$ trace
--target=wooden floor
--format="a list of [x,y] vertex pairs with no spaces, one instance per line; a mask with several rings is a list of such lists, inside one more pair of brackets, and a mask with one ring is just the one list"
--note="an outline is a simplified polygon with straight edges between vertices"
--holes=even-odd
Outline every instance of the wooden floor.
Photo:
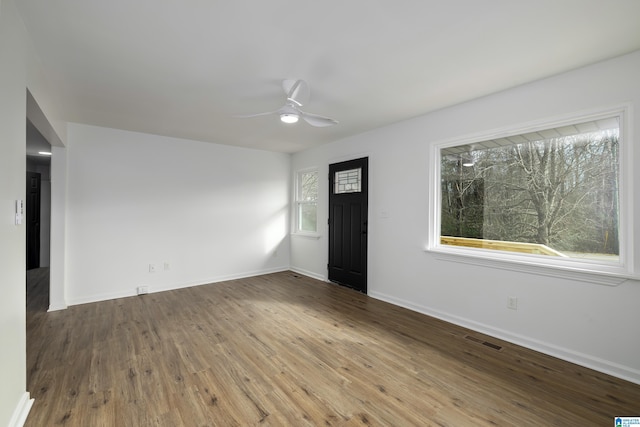
[[640,385],[636,385],[442,322],[371,298],[351,290],[287,272],[166,292],[71,307],[64,311],[46,313],[46,275],[31,274],[27,317],[28,390],[35,401],[25,426],[307,426],[611,426],[615,415],[640,416]]

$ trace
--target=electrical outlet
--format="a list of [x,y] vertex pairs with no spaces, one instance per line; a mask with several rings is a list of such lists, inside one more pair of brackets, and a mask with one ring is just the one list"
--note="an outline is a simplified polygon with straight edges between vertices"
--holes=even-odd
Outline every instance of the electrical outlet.
[[508,309],[517,310],[518,301],[517,297],[508,297],[507,303],[507,307]]
[[155,264],[149,264],[149,271],[150,273],[154,273],[156,271],[156,267]]
[[166,261],[163,263],[163,267],[164,271],[169,271],[170,269],[170,263]]
[[149,287],[147,286],[138,286],[137,289],[137,294],[140,295],[148,294],[149,290]]

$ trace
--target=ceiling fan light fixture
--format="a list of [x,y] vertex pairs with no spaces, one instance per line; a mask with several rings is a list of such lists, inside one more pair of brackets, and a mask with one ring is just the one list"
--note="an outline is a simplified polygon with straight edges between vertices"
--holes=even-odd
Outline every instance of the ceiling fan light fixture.
[[299,115],[295,113],[280,113],[280,118],[283,123],[292,124],[298,122],[299,118]]
[[284,124],[295,124],[301,119],[310,125],[316,127],[325,127],[337,124],[339,121],[330,118],[300,110],[299,107],[303,106],[309,98],[310,92],[308,85],[304,80],[283,80],[283,88],[286,94],[287,99],[286,103],[282,107],[275,111],[244,115],[237,115],[236,118],[246,118],[270,115],[277,115]]

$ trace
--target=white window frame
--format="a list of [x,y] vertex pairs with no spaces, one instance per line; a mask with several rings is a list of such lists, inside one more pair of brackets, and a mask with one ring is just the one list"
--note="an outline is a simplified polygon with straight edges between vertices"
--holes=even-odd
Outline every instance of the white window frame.
[[303,174],[314,173],[318,176],[318,192],[320,185],[318,167],[312,167],[310,168],[302,169],[295,172],[294,199],[295,200],[294,207],[295,211],[294,234],[304,236],[317,237],[319,236],[318,209],[318,200],[315,201],[316,209],[316,232],[310,231],[302,230],[300,220],[301,206],[303,205],[310,204],[310,202],[300,200],[301,188],[301,178]]
[[[433,254],[437,259],[518,271],[547,276],[560,277],[594,283],[615,286],[629,279],[639,279],[634,261],[633,186],[633,139],[631,133],[630,119],[633,115],[629,103],[611,108],[534,122],[522,125],[503,128],[438,142],[433,145],[429,155],[430,176],[429,195],[430,206],[428,235],[426,251]],[[441,158],[441,149],[532,132],[600,119],[617,115],[620,119],[620,144],[619,148],[620,170],[619,196],[620,200],[619,224],[620,244],[619,263],[611,263],[571,258],[563,258],[486,249],[446,245],[440,244],[441,186],[440,166]]]

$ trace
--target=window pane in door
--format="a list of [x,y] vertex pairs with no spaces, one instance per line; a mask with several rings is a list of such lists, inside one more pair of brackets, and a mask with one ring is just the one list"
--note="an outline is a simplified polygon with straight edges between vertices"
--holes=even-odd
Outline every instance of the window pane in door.
[[335,173],[334,186],[334,194],[361,192],[361,167],[356,169],[346,170],[342,171],[338,171]]

